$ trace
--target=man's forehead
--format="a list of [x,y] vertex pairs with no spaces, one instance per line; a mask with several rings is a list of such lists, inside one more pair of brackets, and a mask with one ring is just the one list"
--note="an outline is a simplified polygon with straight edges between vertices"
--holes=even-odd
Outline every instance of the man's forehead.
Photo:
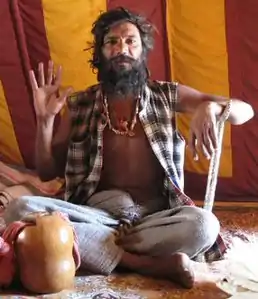
[[119,23],[112,26],[107,34],[106,33],[106,38],[113,37],[125,36],[136,37],[140,36],[138,28],[133,24],[129,22],[122,22],[124,23]]

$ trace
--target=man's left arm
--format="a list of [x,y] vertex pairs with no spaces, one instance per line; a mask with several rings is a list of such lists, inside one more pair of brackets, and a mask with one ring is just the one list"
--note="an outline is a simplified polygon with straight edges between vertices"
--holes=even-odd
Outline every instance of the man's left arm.
[[202,107],[199,105],[209,106],[212,111],[219,117],[222,113],[226,106],[230,99],[231,100],[231,111],[228,119],[231,124],[236,125],[240,125],[246,122],[251,119],[254,115],[253,109],[251,105],[241,100],[237,99],[231,99],[221,96],[214,95],[203,93],[197,90],[187,86],[179,84],[177,92],[178,94],[178,100],[176,104],[176,111],[184,113],[192,113],[196,112],[196,109]]
[[229,122],[234,125],[240,125],[250,120],[255,115],[251,105],[239,99],[231,99],[221,96],[212,95],[203,93],[187,86],[178,84],[177,89],[177,97],[175,107],[174,107],[177,112],[188,113],[193,114],[190,128],[190,132],[188,146],[193,155],[194,159],[197,160],[200,152],[208,159],[210,158],[214,150],[218,146],[217,121],[227,107],[227,106],[230,101],[230,111],[228,119]]

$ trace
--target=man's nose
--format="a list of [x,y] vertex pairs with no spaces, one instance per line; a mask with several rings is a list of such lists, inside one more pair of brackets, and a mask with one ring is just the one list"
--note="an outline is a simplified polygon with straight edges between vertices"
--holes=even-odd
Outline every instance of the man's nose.
[[119,41],[117,47],[118,45],[117,50],[118,54],[128,55],[129,51],[129,48],[127,43],[126,42],[126,41],[121,40]]

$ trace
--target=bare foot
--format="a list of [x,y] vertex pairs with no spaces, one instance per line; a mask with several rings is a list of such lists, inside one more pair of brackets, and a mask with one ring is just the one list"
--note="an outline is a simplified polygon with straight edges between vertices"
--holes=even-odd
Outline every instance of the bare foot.
[[164,262],[165,263],[161,268],[163,271],[163,275],[168,279],[181,285],[185,288],[192,288],[194,284],[194,272],[192,267],[190,258],[185,254],[183,253],[176,253],[171,256],[171,257],[166,259]]
[[133,254],[125,252],[120,262],[120,267],[126,268],[132,270],[141,274],[150,276],[155,277],[161,279],[168,279],[179,284],[185,288],[192,288],[194,284],[194,273],[191,262],[190,258],[186,254],[182,253],[176,253],[172,255],[164,257],[160,257],[140,256]]

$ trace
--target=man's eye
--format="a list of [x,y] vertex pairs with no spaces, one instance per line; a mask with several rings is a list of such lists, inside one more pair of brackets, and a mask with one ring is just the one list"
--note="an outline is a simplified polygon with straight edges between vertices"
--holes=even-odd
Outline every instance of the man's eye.
[[135,40],[130,38],[131,39],[127,39],[127,44],[134,44],[136,41]]
[[109,40],[105,43],[108,44],[113,45],[117,44],[117,40]]

